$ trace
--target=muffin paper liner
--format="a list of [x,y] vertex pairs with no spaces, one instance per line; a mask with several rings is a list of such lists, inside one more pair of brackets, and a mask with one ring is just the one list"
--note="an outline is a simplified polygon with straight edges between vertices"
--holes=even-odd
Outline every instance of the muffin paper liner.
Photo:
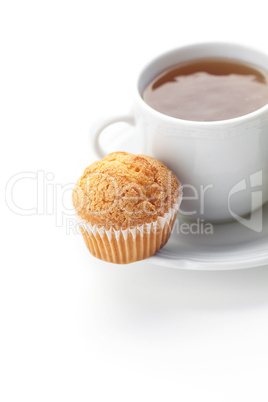
[[159,216],[155,222],[145,223],[132,229],[128,228],[124,230],[115,230],[113,227],[108,230],[101,226],[95,225],[94,226],[82,219],[77,214],[78,223],[84,239],[87,246],[92,255],[102,260],[119,264],[125,264],[141,260],[149,257],[155,254],[161,248],[165,245],[169,238],[179,209],[182,199],[182,192],[180,186],[180,192],[178,200],[163,217]]

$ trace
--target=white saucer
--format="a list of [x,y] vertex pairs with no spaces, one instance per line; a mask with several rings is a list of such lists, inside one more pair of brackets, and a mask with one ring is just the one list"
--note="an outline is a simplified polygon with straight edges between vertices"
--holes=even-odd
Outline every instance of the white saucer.
[[151,257],[148,261],[155,264],[173,268],[205,270],[227,270],[240,269],[268,265],[268,203],[263,207],[263,227],[261,232],[259,233],[247,228],[240,223],[236,221],[229,223],[213,225],[213,234],[198,234],[182,233],[178,230],[184,222],[178,217],[178,227],[175,226],[171,237],[166,246],[158,252],[155,256]]
[[[268,265],[268,203],[263,208],[262,215],[262,231],[258,233],[236,221],[229,223],[213,225],[213,234],[201,234],[187,233],[187,222],[179,217],[173,229],[172,235],[166,246],[159,251],[156,255],[148,259],[148,263],[175,268],[193,270],[228,270],[241,269]],[[139,153],[135,140],[132,129],[125,129],[119,132],[117,125],[117,130],[113,132],[112,128],[103,133],[101,140],[103,147],[107,153],[114,151],[123,151],[135,153]],[[202,221],[199,226],[199,232],[202,232]]]

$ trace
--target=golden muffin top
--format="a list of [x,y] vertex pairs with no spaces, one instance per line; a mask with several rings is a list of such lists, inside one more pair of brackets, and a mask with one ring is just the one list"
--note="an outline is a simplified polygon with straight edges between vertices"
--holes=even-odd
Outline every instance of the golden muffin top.
[[124,152],[112,152],[101,160],[94,163],[87,167],[84,173],[78,181],[73,191],[73,204],[79,217],[93,225],[103,226],[107,229],[112,227],[116,229],[124,229],[156,221],[159,216],[163,216],[177,201],[179,193],[179,184],[174,174],[163,164],[157,160],[151,157],[143,155],[136,155]]

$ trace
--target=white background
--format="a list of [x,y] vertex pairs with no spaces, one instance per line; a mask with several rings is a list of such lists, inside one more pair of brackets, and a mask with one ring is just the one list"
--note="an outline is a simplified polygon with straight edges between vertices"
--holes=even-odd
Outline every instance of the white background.
[[[1,60],[0,64],[1,166],[1,205],[0,338],[0,398],[2,402],[83,401],[184,401],[229,402],[268,401],[268,267],[234,272],[189,272],[157,267],[144,262],[123,266],[110,265],[94,259],[89,255],[81,236],[68,230],[66,215],[61,223],[62,208],[71,206],[69,184],[76,180],[91,161],[88,137],[89,128],[96,118],[127,112],[131,104],[131,90],[141,66],[153,57],[169,49],[192,42],[221,40],[246,44],[268,52],[268,24],[264,1],[154,1],[58,1],[21,1],[1,1],[0,20]],[[47,202],[39,205],[39,214],[21,216],[11,211],[4,202],[4,187],[11,177],[20,172],[30,172],[34,175],[38,172],[51,173],[44,183]],[[35,208],[37,195],[36,181],[28,179],[17,183],[13,196],[19,207]]]

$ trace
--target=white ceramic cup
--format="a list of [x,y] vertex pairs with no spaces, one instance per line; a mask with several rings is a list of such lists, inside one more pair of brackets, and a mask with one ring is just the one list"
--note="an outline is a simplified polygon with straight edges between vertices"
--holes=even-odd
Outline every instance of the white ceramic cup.
[[213,222],[219,222],[241,217],[254,211],[268,201],[268,105],[246,115],[228,120],[205,122],[189,121],[168,116],[157,111],[144,102],[142,96],[143,90],[161,72],[178,63],[195,59],[215,57],[228,58],[256,65],[268,71],[268,56],[256,50],[239,45],[223,43],[204,43],[182,47],[164,54],[150,62],[140,73],[136,85],[132,113],[127,116],[119,116],[106,119],[92,129],[91,138],[92,146],[99,157],[104,157],[99,144],[99,137],[103,129],[109,125],[118,122],[126,122],[135,126],[135,134],[140,152],[154,157],[166,164],[176,175],[184,187],[184,198],[181,208],[182,213],[192,219],[198,218]]

